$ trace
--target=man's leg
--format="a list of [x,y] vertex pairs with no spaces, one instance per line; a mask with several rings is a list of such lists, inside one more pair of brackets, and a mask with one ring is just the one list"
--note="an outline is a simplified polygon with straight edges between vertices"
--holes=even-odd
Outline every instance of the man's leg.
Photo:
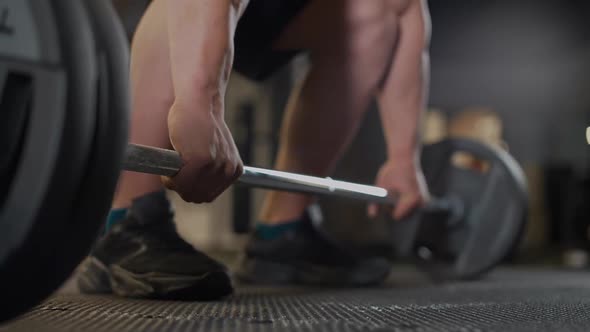
[[[98,240],[91,254],[82,265],[78,280],[79,288],[86,293],[114,293],[121,296],[181,300],[204,300],[217,299],[232,292],[231,280],[224,266],[196,250],[178,236],[173,219],[174,215],[159,177],[140,173],[125,172],[121,176],[113,206],[108,222],[106,234]],[[131,54],[131,79],[132,101],[131,142],[164,148],[171,148],[168,136],[167,116],[173,101],[172,87],[167,45],[166,0],[155,0],[145,14],[136,32]]]
[[[167,121],[168,112],[173,102],[174,95],[172,89],[166,20],[166,1],[155,0],[147,10],[136,31],[131,50],[131,65],[130,72],[132,109],[130,135],[130,142],[140,144],[165,148],[170,148]],[[132,172],[122,172],[112,208],[126,208],[130,206],[133,199],[148,193],[163,190],[163,186],[158,176]]]
[[[283,123],[281,141],[276,169],[320,176],[329,175],[356,132],[359,125],[389,67],[394,51],[396,40],[396,16],[391,13],[388,0],[313,0],[285,31],[276,46],[280,49],[309,49],[311,53],[311,68],[306,78],[291,97]],[[272,192],[267,196],[259,223],[246,249],[246,253],[238,275],[242,280],[258,283],[295,283],[348,286],[361,286],[381,283],[389,274],[391,266],[388,260],[377,257],[364,257],[331,240],[329,236],[314,226],[315,212],[307,209],[313,198],[308,196],[281,192]]]
[[[285,115],[276,169],[320,176],[328,176],[353,137],[391,63],[397,36],[397,10],[390,0],[314,0],[285,31],[276,45],[278,49],[309,49],[311,53],[311,69],[301,87],[293,92]],[[271,192],[266,198],[261,218],[263,223],[275,224],[293,220],[301,216],[312,200],[311,196],[280,192]]]

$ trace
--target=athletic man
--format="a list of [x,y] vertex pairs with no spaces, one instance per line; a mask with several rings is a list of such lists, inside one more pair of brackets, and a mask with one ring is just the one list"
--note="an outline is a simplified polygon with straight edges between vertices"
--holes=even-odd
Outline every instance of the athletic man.
[[[303,82],[293,93],[285,116],[276,169],[327,177],[351,140],[374,97],[378,102],[387,145],[387,161],[381,168],[375,183],[399,195],[399,203],[392,214],[399,220],[428,197],[418,160],[419,148],[418,123],[427,98],[428,72],[429,13],[424,0],[154,0],[140,22],[132,43],[131,76],[133,110],[130,142],[178,150],[185,164],[178,176],[163,179],[147,174],[123,173],[109,219],[107,235],[100,239],[84,266],[78,283],[84,292],[113,292],[119,295],[171,299],[215,299],[232,293],[232,286],[227,269],[180,239],[175,230],[172,211],[163,191],[165,186],[178,192],[185,201],[197,203],[211,202],[239,177],[243,167],[232,136],[224,120],[224,95],[232,68],[253,80],[264,80],[301,51],[309,52],[311,68]],[[358,286],[379,283],[388,275],[390,263],[380,258],[361,258],[333,243],[313,226],[313,197],[289,193],[271,192],[267,197],[238,274],[244,281],[269,283],[308,283]],[[369,206],[369,216],[377,215],[377,206]]]

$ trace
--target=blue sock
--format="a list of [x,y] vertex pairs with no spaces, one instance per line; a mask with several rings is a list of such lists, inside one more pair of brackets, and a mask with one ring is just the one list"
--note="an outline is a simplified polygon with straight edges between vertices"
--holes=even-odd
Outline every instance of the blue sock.
[[109,212],[106,223],[105,227],[105,231],[108,231],[112,226],[126,217],[128,210],[127,208],[121,208],[119,209],[114,209]]
[[290,222],[278,224],[277,225],[257,224],[255,228],[255,231],[258,236],[259,237],[264,240],[270,240],[275,239],[279,237],[283,234],[288,231],[297,229],[301,225],[302,221],[300,220],[296,220]]

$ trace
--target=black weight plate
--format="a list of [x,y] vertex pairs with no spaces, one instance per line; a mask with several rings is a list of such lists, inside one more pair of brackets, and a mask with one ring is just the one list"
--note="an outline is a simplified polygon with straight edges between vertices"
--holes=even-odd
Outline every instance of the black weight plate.
[[112,201],[126,148],[129,111],[130,107],[128,76],[128,43],[123,29],[109,1],[99,0],[84,0],[95,35],[99,73],[98,87],[96,105],[96,127],[91,156],[82,185],[72,211],[72,222],[64,232],[63,237],[69,239],[56,249],[63,253],[62,260],[54,262],[65,273],[72,270],[86,256],[106,219]]
[[[32,9],[35,24],[30,28],[38,35],[29,40],[26,35],[16,33],[18,42],[9,47],[16,58],[25,57],[18,52],[20,46],[36,40],[44,47],[39,53],[55,60],[42,63],[60,75],[62,81],[46,79],[39,81],[35,78],[35,97],[32,102],[46,118],[41,127],[34,127],[32,120],[38,114],[33,107],[25,140],[25,154],[29,146],[33,154],[45,154],[45,142],[31,140],[45,130],[50,132],[58,151],[52,163],[39,163],[36,159],[30,160],[22,158],[17,172],[41,173],[35,179],[46,186],[41,199],[33,200],[38,205],[32,206],[30,194],[40,185],[28,177],[28,183],[19,184],[16,180],[11,189],[22,191],[19,196],[11,195],[2,210],[3,216],[12,215],[13,219],[2,219],[7,222],[1,225],[3,242],[5,231],[20,227],[21,220],[28,220],[27,226],[20,237],[11,239],[12,245],[0,266],[0,289],[2,309],[0,313],[0,320],[11,318],[40,301],[56,289],[69,275],[55,265],[64,253],[56,250],[57,244],[61,245],[68,240],[62,237],[68,226],[71,210],[86,164],[95,122],[93,107],[95,90],[96,67],[91,32],[83,6],[76,0],[21,1],[28,10]],[[50,108],[65,115],[58,124],[49,113]],[[22,213],[24,205],[33,217],[29,219],[20,218],[15,214]],[[38,94],[52,97],[38,98]]]
[[[11,165],[7,171],[9,181],[3,189],[4,197],[0,212],[0,268],[13,251],[19,248],[34,223],[37,211],[46,193],[59,149],[62,125],[65,114],[64,99],[66,82],[64,72],[59,68],[57,52],[52,49],[57,42],[54,22],[50,19],[34,22],[38,14],[49,10],[49,5],[43,2],[31,4],[27,1],[12,0],[1,2],[1,8],[5,14],[6,26],[0,38],[0,82],[3,92],[8,93],[12,90],[17,90],[22,96],[15,98],[20,99],[32,93],[34,100],[26,105],[17,105],[27,101],[19,100],[13,105],[22,109],[18,110],[1,108],[0,113],[8,118],[11,112],[26,112],[26,121],[23,136],[15,155],[9,157]],[[11,141],[6,141],[2,138],[2,149],[10,149]],[[15,75],[21,86],[10,86]],[[41,43],[40,40],[52,40],[52,43]]]
[[[423,214],[417,230],[414,246],[419,267],[436,279],[448,280],[459,279],[465,280],[478,278],[500,263],[513,248],[522,233],[528,209],[528,201],[525,176],[519,165],[506,151],[466,139],[450,139],[423,148],[422,163],[429,188],[434,197],[455,197],[460,199],[464,206],[463,220],[459,223],[450,225],[433,214]],[[477,161],[482,167],[478,169],[461,165],[454,161],[459,152]]]

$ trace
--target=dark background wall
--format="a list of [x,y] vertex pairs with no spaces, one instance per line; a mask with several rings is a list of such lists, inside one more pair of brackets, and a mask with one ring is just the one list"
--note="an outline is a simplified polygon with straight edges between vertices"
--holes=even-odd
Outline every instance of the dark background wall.
[[506,138],[514,155],[523,163],[540,163],[560,161],[573,162],[576,166],[585,167],[588,150],[585,139],[585,128],[590,122],[590,23],[590,3],[586,1],[550,0],[505,0],[487,1],[447,0],[443,1],[430,1],[433,25],[432,54],[432,85],[431,104],[452,112],[467,105],[482,105],[491,106],[501,115],[506,127]]

